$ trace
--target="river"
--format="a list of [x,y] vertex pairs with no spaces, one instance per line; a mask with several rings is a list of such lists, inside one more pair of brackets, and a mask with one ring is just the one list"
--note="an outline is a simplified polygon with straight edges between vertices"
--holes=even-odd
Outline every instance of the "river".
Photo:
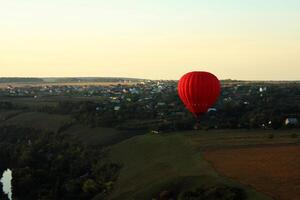
[[12,189],[11,185],[12,177],[12,171],[10,169],[6,169],[8,170],[4,171],[2,177],[0,181],[2,182],[3,188],[2,188],[4,193],[8,195],[9,199],[12,200]]

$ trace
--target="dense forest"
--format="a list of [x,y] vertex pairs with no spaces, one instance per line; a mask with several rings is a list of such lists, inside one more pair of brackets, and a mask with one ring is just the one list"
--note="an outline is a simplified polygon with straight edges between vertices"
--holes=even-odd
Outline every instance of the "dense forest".
[[98,148],[90,148],[84,147],[79,143],[59,134],[52,133],[16,127],[9,126],[0,128],[0,159],[1,157],[0,168],[2,171],[8,167],[13,169],[13,199],[20,199],[91,199],[96,197],[101,199],[110,193],[113,188],[114,182],[117,178],[119,170],[121,166],[119,164],[110,162],[105,156],[105,152]]

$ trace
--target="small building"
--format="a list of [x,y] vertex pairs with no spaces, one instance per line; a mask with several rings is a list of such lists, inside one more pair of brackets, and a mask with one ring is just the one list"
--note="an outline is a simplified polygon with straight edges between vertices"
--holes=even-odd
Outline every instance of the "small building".
[[251,104],[247,101],[244,101],[243,103],[244,105],[248,105]]
[[114,111],[116,111],[120,110],[121,107],[119,106],[114,106]]
[[267,91],[267,87],[260,87],[259,90],[260,93],[265,92]]
[[178,116],[184,116],[185,113],[183,112],[174,112],[171,114]]
[[154,134],[159,134],[161,132],[158,130],[152,130],[151,133]]
[[129,91],[131,94],[139,94],[139,91],[135,88],[130,88]]
[[296,118],[286,118],[285,123],[285,125],[297,125],[298,123],[298,119]]
[[159,102],[158,101],[157,106],[165,106],[167,104],[164,102]]
[[215,108],[209,108],[207,112],[216,112],[218,110]]

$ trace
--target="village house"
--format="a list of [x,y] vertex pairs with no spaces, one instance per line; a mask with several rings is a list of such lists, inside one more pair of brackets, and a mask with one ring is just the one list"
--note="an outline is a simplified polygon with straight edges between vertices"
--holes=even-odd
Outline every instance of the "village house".
[[286,118],[285,121],[285,125],[297,125],[298,123],[298,119],[296,118]]
[[114,111],[119,111],[121,107],[119,106],[114,106]]

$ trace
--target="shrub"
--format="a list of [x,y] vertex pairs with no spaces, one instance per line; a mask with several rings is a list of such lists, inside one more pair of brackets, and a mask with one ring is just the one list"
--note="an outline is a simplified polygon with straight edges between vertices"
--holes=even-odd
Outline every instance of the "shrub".
[[179,199],[182,200],[242,200],[246,199],[246,195],[243,189],[240,188],[227,186],[223,185],[218,185],[220,186],[214,186],[206,188],[197,188],[193,190],[184,192],[180,197]]

